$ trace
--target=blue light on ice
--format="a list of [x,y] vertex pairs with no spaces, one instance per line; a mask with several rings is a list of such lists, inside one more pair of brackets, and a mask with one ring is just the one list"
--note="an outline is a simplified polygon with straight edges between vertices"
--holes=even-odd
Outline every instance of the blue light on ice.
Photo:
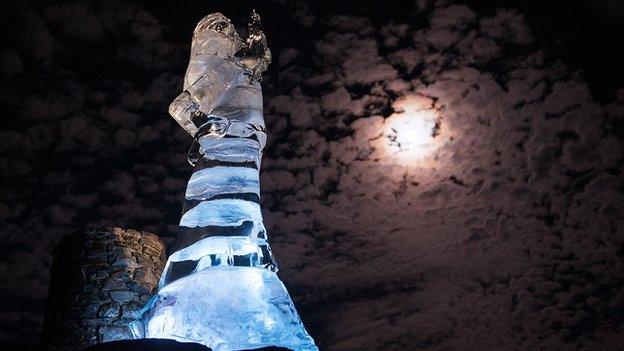
[[200,343],[217,351],[251,349],[269,346],[279,346],[302,351],[318,350],[303,324],[285,287],[277,276],[277,266],[268,243],[259,202],[259,173],[262,151],[266,143],[264,120],[262,114],[262,94],[259,78],[270,61],[270,54],[256,14],[252,16],[249,40],[243,42],[228,19],[220,14],[212,14],[201,20],[194,33],[191,48],[191,57],[184,81],[184,90],[170,105],[169,112],[177,123],[196,139],[189,160],[197,167],[190,179],[185,193],[184,212],[181,218],[177,249],[170,256],[160,280],[158,293],[143,307],[140,318],[130,325],[135,338],[161,338]]

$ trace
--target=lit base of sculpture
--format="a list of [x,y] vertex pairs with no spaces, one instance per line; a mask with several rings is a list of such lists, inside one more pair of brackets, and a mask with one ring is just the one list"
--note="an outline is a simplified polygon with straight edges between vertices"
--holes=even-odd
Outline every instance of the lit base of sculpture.
[[196,342],[207,346],[216,351],[251,349],[272,346],[285,347],[294,350],[318,350],[312,339],[306,331],[285,287],[274,272],[264,268],[235,267],[213,267],[200,271],[170,283],[160,290],[147,306],[143,319],[133,324],[134,333],[142,337],[171,339],[183,342]]
[[[212,349],[198,343],[182,342],[178,342],[174,340],[162,339],[142,339],[138,340],[122,340],[97,344],[81,351],[212,351]],[[22,351],[26,350],[39,351],[59,351],[59,349],[53,348],[48,349],[46,348],[32,348],[21,346],[23,347],[8,349],[4,348],[3,350],[10,351]],[[277,347],[266,347],[268,348],[253,349],[253,351],[288,351],[289,349]],[[242,350],[245,351],[251,351],[249,350]]]

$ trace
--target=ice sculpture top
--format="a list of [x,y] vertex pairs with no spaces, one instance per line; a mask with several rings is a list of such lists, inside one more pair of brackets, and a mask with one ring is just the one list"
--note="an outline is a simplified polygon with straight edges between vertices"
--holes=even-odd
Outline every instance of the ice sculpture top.
[[244,43],[239,36],[230,20],[220,13],[211,14],[203,18],[195,28],[192,41],[190,61],[185,75],[183,91],[170,105],[169,112],[179,125],[197,140],[205,135],[220,136],[229,135],[246,137],[254,134],[263,148],[266,140],[264,121],[262,115],[262,94],[259,82],[260,76],[266,69],[271,60],[271,55],[267,45],[265,36],[262,31],[259,16],[254,11],[248,27],[249,35]]

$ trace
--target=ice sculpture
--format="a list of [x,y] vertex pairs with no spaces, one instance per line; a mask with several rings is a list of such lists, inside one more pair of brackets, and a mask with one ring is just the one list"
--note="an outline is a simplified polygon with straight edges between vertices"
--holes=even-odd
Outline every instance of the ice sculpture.
[[198,24],[193,35],[190,61],[184,81],[184,91],[170,105],[169,113],[194,139],[189,155],[189,162],[196,167],[186,188],[184,210],[174,253],[169,258],[159,284],[159,291],[143,308],[141,318],[130,325],[136,338],[162,338],[201,343],[215,350],[236,350],[275,346],[299,350],[318,350],[302,323],[287,291],[277,275],[277,266],[271,252],[259,205],[259,179],[260,159],[266,138],[262,107],[262,94],[259,80],[271,59],[258,15],[254,12],[249,27],[249,37],[243,42],[229,19],[218,13],[206,16]]

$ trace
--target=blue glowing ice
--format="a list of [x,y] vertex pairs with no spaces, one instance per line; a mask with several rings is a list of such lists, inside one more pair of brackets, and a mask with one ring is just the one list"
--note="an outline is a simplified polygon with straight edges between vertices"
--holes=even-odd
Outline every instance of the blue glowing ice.
[[191,228],[213,226],[238,226],[247,221],[253,222],[253,229],[252,233],[258,233],[265,230],[264,229],[260,207],[256,202],[237,199],[216,199],[218,200],[202,201],[196,206],[186,212],[182,217],[179,226]]
[[167,338],[185,342],[191,341],[210,346],[214,351],[239,350],[278,345],[295,350],[318,350],[304,328],[286,289],[275,273],[269,270],[249,267],[233,267],[211,267],[172,282],[162,289],[148,304],[151,313],[145,337],[152,338]]
[[255,163],[257,168],[260,169],[260,153],[259,155],[260,146],[257,141],[250,139],[242,138],[224,139],[222,138],[216,139],[208,137],[202,137],[199,139],[200,151],[204,156],[205,159],[212,160],[232,162],[251,162]]
[[254,13],[249,29],[249,38],[243,43],[229,19],[220,14],[207,15],[196,27],[191,48],[191,59],[186,73],[183,92],[170,105],[170,114],[195,140],[188,159],[196,168],[188,183],[177,246],[169,258],[159,283],[159,291],[144,307],[138,320],[130,325],[135,338],[162,338],[203,344],[217,351],[249,349],[276,346],[305,351],[319,350],[305,328],[285,287],[277,276],[277,266],[268,243],[259,203],[259,173],[262,150],[266,143],[259,78],[271,59],[263,33],[259,29],[259,17]]
[[249,193],[254,193],[259,195],[259,173],[257,169],[245,167],[235,167],[218,166],[199,170],[193,173],[188,183],[186,191],[186,199],[201,200],[209,199],[220,194]]
[[187,247],[176,252],[170,256],[164,270],[159,286],[160,289],[177,278],[171,267],[177,264],[190,261],[195,263],[191,273],[203,270],[208,267],[225,266],[233,266],[235,260],[240,261],[245,260],[244,264],[238,262],[239,266],[258,267],[268,268],[273,271],[277,270],[270,248],[266,240],[247,236],[241,237],[224,237],[215,236],[205,238]]

